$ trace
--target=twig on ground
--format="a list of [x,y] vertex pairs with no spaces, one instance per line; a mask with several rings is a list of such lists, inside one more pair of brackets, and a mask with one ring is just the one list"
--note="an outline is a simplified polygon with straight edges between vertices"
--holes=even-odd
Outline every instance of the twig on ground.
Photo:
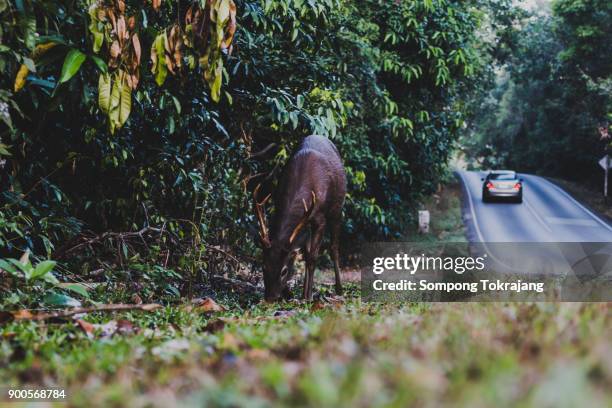
[[52,312],[36,312],[26,309],[13,312],[0,311],[0,323],[16,320],[27,320],[40,321],[57,318],[61,318],[73,316],[79,314],[98,312],[123,311],[128,310],[153,311],[162,308],[162,305],[153,303],[154,304],[109,304],[92,307],[76,308]]

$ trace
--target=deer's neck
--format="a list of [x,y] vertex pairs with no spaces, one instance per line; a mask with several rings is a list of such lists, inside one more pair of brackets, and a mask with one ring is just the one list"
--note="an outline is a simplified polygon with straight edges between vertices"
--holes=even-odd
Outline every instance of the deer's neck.
[[289,242],[290,237],[304,215],[304,207],[301,200],[295,200],[295,203],[291,203],[291,205],[283,206],[275,216],[273,222],[273,227],[271,233],[272,241],[290,250],[291,245]]

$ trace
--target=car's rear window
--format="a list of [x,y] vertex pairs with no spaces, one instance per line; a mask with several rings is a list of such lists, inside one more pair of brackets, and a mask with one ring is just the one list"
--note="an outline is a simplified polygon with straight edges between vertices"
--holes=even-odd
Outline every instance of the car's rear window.
[[506,174],[491,174],[489,175],[489,179],[496,180],[513,180],[515,179],[515,175],[510,173]]

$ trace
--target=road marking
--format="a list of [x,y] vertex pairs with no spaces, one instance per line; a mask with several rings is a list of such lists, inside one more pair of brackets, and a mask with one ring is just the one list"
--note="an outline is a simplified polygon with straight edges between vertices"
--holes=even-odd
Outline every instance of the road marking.
[[533,207],[531,205],[525,198],[524,200],[523,200],[526,207],[538,221],[548,232],[552,233],[551,229],[537,213]]
[[598,227],[598,223],[591,219],[570,218],[550,217],[544,217],[548,222],[552,224],[563,225],[577,226],[590,227]]
[[471,194],[470,189],[462,173],[462,171],[458,171],[457,174],[459,174],[460,178],[461,178],[466,191],[468,197],[468,201],[470,206],[470,210],[475,228],[478,236],[481,242],[485,242],[481,231],[478,224],[474,208],[473,201]]
[[[565,196],[572,202],[588,214],[594,219],[601,225],[611,232],[612,232],[612,227],[608,223],[604,221],[596,215],[581,204],[570,195],[561,188],[555,184],[549,181],[544,178],[538,177],[548,183]],[[536,177],[538,176],[533,176]]]

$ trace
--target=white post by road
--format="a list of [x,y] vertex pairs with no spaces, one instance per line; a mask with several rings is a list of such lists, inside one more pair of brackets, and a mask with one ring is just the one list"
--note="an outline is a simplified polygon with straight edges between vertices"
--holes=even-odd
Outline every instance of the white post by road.
[[607,204],[608,190],[608,173],[610,165],[610,159],[609,155],[606,155],[606,164],[605,171],[604,190],[604,198]]
[[610,166],[610,157],[607,153],[599,162],[600,166],[604,169],[605,173],[604,180],[604,199],[607,204],[608,190],[608,174]]
[[422,233],[428,233],[429,231],[430,219],[430,215],[429,211],[425,210],[421,210],[418,212],[419,232]]

